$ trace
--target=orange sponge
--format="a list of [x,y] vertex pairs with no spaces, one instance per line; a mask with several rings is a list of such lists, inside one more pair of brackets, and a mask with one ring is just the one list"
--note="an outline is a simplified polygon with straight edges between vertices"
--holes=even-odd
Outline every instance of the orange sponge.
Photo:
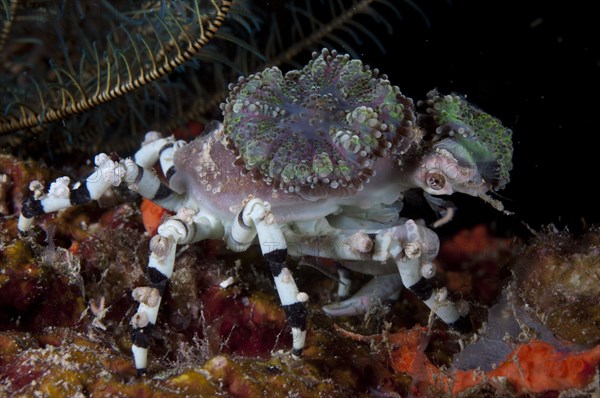
[[530,392],[559,391],[571,388],[581,388],[587,385],[590,381],[600,360],[600,345],[591,350],[578,353],[564,353],[556,351],[550,344],[540,341],[533,341],[527,344],[519,345],[507,359],[496,369],[487,373],[488,377],[505,377],[516,387],[518,392]]
[[160,224],[162,219],[162,215],[167,211],[146,198],[143,198],[141,206],[142,217],[143,223],[147,233],[151,236],[155,235]]
[[399,347],[392,352],[392,366],[397,371],[411,374],[414,381],[436,386],[446,392],[455,394],[477,385],[485,381],[507,381],[513,385],[517,393],[531,392],[536,393],[547,391],[560,391],[571,388],[583,388],[591,382],[600,361],[600,345],[590,350],[576,353],[565,353],[557,351],[554,347],[547,343],[540,341],[532,341],[526,344],[521,344],[494,370],[487,372],[472,369],[450,373],[441,370],[426,357],[418,345],[422,337],[426,332],[426,328],[419,327],[390,335],[390,341]]

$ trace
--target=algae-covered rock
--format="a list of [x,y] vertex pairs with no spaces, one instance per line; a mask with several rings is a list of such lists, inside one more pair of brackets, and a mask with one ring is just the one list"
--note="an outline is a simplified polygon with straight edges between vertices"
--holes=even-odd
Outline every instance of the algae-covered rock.
[[[272,396],[322,396],[333,397],[402,396],[423,394],[444,395],[444,390],[424,381],[423,365],[405,371],[397,367],[397,354],[404,346],[406,358],[419,358],[443,367],[452,367],[452,356],[458,349],[461,336],[444,332],[446,326],[436,321],[428,339],[409,345],[395,339],[401,328],[427,322],[429,311],[421,301],[408,293],[376,322],[363,317],[331,318],[324,316],[320,307],[334,296],[336,282],[314,270],[289,262],[299,286],[310,295],[307,347],[301,360],[291,359],[289,326],[274,290],[271,272],[257,247],[240,254],[227,252],[220,241],[200,242],[178,248],[174,273],[166,290],[152,339],[147,377],[137,378],[130,352],[129,320],[136,307],[130,291],[146,284],[149,236],[144,232],[137,199],[124,190],[115,190],[112,197],[90,206],[74,208],[40,218],[29,237],[19,237],[16,229],[17,213],[0,217],[0,396],[113,396],[136,397],[229,396],[237,397]],[[585,337],[593,336],[594,316],[590,297],[598,299],[598,274],[584,274],[592,264],[600,238],[592,232],[579,240],[550,234],[532,246],[517,264],[518,292],[533,291],[522,295],[541,315],[556,308],[587,316],[587,320],[575,319]],[[472,318],[477,325],[501,288],[500,269],[512,252],[508,239],[491,237],[486,227],[478,226],[443,241],[439,261],[439,282],[472,303]],[[477,385],[479,396],[503,396],[497,384],[481,383]],[[336,324],[352,333],[377,333],[376,339],[353,341],[338,330]],[[567,331],[559,316],[543,318],[548,327]],[[16,193],[4,201],[13,213]],[[568,259],[570,266],[549,267],[544,258],[557,265]],[[543,302],[550,297],[552,306]]]
[[[0,247],[0,329],[39,330],[47,326],[73,325],[77,320],[85,307],[80,289],[71,281],[67,275],[60,272],[51,265],[44,264],[36,254],[35,244],[30,241],[16,240]],[[0,220],[0,228],[7,224]],[[61,260],[56,261],[62,264]]]
[[577,238],[565,232],[549,231],[543,233],[519,256],[514,266],[516,293],[530,311],[547,327],[554,332],[557,337],[579,344],[596,344],[600,342],[600,230],[595,228]]
[[34,180],[45,180],[49,175],[49,169],[41,166],[36,162],[31,160],[24,161],[7,154],[0,154],[0,214],[11,214],[17,211],[20,207],[21,202],[25,195],[29,194],[28,187],[30,182]]

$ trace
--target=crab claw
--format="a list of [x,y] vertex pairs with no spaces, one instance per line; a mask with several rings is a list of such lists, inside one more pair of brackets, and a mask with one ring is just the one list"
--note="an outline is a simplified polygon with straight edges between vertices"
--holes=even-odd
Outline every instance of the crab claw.
[[328,305],[323,307],[323,311],[330,316],[349,316],[365,314],[373,304],[386,300],[398,292],[402,287],[402,281],[399,274],[390,274],[388,275],[375,276],[354,295],[350,298],[341,302]]

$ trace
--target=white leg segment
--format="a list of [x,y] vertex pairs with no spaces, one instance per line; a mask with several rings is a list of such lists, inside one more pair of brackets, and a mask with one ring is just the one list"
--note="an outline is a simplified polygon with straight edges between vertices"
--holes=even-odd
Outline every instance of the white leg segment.
[[[377,275],[385,273],[384,265],[391,259],[396,263],[400,278],[388,276],[376,278],[352,297],[339,303],[324,307],[324,311],[330,315],[348,315],[364,313],[374,297],[385,299],[389,297],[397,290],[399,281],[416,295],[439,317],[451,327],[461,331],[469,331],[470,321],[466,314],[467,310],[461,311],[448,297],[446,289],[434,289],[428,281],[434,274],[435,266],[431,263],[438,253],[439,239],[434,232],[412,220],[406,220],[404,224],[377,231],[347,231],[321,225],[315,236],[324,237],[318,241],[305,230],[298,233],[289,228],[284,229],[288,241],[293,243],[291,253],[296,256],[325,254],[329,258],[344,260],[373,260],[381,262],[382,269],[373,268],[373,263],[363,272]],[[350,268],[360,272],[360,266],[345,265]],[[327,239],[325,252],[322,240]]]
[[175,154],[178,149],[185,145],[185,141],[176,141],[171,145],[169,145],[162,148],[160,152],[160,162],[161,168],[164,174],[168,181],[170,181],[170,178],[175,174],[174,159]]
[[410,220],[400,228],[396,230],[395,234],[404,249],[402,255],[395,258],[404,285],[412,291],[439,317],[451,327],[463,331],[470,329],[470,321],[458,309],[455,303],[448,299],[446,289],[434,289],[427,280],[431,266],[432,255],[438,254],[439,240],[433,232],[423,227],[418,226],[414,221]]
[[178,149],[185,145],[185,141],[177,141],[172,137],[163,138],[161,134],[154,131],[152,131],[147,133],[141,147],[134,156],[135,163],[146,169],[150,169],[160,160],[161,169],[168,181],[175,172],[173,165],[173,161],[175,153]]
[[175,210],[180,207],[183,200],[183,196],[174,192],[161,182],[152,169],[145,169],[129,159],[123,160],[113,160],[107,155],[102,153],[95,157],[96,170],[83,182],[69,186],[70,182],[69,177],[60,177],[50,185],[49,191],[45,195],[43,185],[38,181],[33,181],[30,185],[33,195],[24,199],[18,224],[19,231],[26,232],[30,229],[35,217],[73,206],[85,204],[98,199],[112,186],[118,186],[125,180],[129,188],[169,210]]
[[161,149],[166,146],[171,145],[175,142],[174,138],[172,137],[163,138],[159,132],[151,131],[145,134],[145,140],[142,142],[141,147],[134,156],[135,163],[144,168],[152,168],[159,159]]
[[140,303],[136,314],[132,317],[131,324],[132,351],[138,375],[146,373],[148,349],[157,317],[162,295],[167,283],[173,272],[177,244],[184,244],[206,239],[223,238],[223,225],[213,217],[184,208],[160,226],[157,235],[150,241],[150,249],[151,253],[149,259],[147,273],[150,286],[136,288],[132,293],[133,298]]
[[363,314],[367,312],[374,302],[381,302],[391,297],[402,288],[402,280],[399,274],[388,274],[374,277],[358,291],[355,295],[348,299],[340,302],[328,305],[323,307],[324,312],[330,316],[350,316]]
[[124,180],[128,185],[129,189],[138,193],[142,196],[152,201],[163,208],[168,210],[175,211],[181,207],[183,200],[183,196],[173,191],[167,186],[161,182],[153,169],[149,168],[145,168],[137,164],[132,159],[126,159],[123,163],[126,170],[126,174]]
[[61,177],[52,183],[47,194],[43,193],[44,187],[39,181],[33,181],[30,185],[33,195],[25,198],[22,204],[18,227],[21,232],[27,232],[31,227],[34,217],[78,205],[88,203],[92,200],[97,200],[111,186],[118,186],[121,182],[126,173],[125,168],[120,162],[111,160],[106,154],[100,154],[95,157],[96,170],[82,183],[77,183],[70,188],[70,177]]
[[293,346],[292,355],[297,358],[301,355],[305,345],[307,312],[304,302],[308,300],[307,294],[299,291],[286,263],[287,248],[284,236],[279,225],[274,222],[274,218],[270,212],[270,205],[262,200],[254,198],[247,203],[234,222],[228,240],[228,247],[240,249],[246,247],[251,244],[257,234],[258,236],[262,252],[270,266],[280,300],[288,321],[292,329]]
[[336,264],[339,279],[338,288],[338,298],[344,298],[350,295],[352,281],[351,274],[349,270],[338,263],[337,266]]

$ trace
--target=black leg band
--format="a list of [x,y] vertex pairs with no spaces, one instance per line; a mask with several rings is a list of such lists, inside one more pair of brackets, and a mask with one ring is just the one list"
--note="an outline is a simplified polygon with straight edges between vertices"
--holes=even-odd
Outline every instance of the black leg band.
[[24,199],[22,204],[21,213],[24,217],[29,218],[33,218],[33,217],[45,214],[41,201],[37,200],[32,196],[29,196]]
[[150,345],[150,341],[152,337],[154,326],[155,325],[149,322],[147,325],[141,328],[134,327],[132,326],[130,331],[131,339],[132,343],[141,348],[148,348]]
[[452,329],[462,333],[468,333],[472,331],[472,324],[470,318],[467,316],[462,315],[454,322],[447,325]]
[[433,289],[430,284],[428,280],[422,277],[418,282],[408,288],[417,296],[417,297],[423,301],[425,301],[429,299],[433,293]]
[[303,331],[306,330],[308,312],[304,303],[302,302],[297,302],[292,304],[283,306],[284,312],[285,312],[288,323],[291,327],[296,327]]

